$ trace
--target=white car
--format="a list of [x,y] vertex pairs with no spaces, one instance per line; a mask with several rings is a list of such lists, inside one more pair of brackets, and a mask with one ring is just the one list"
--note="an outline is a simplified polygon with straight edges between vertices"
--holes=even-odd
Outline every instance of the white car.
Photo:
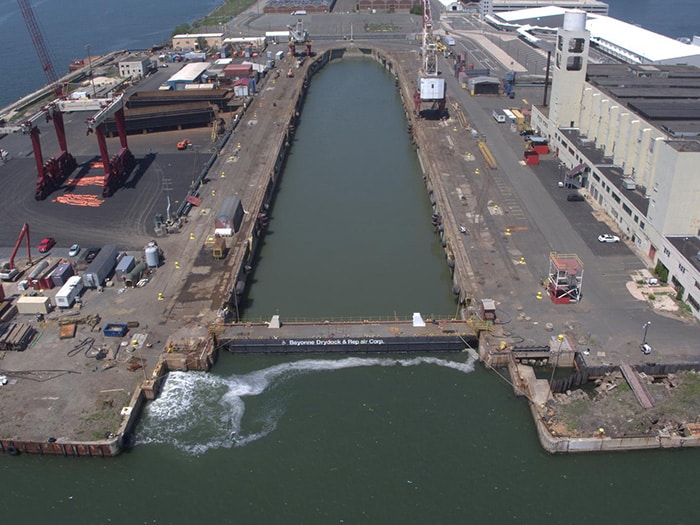
[[73,257],[77,256],[80,251],[80,246],[77,244],[73,244],[70,248],[68,253],[69,257]]
[[642,354],[648,355],[652,352],[652,348],[649,344],[645,343],[644,343],[640,345],[640,350],[644,353]]
[[598,241],[604,243],[616,243],[620,242],[620,238],[617,236],[610,234],[602,234],[598,236]]

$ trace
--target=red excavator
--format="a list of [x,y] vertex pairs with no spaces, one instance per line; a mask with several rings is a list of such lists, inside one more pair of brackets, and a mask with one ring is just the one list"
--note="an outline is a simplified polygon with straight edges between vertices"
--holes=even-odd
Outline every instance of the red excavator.
[[10,257],[9,261],[3,264],[0,270],[0,279],[5,280],[13,280],[19,272],[15,267],[14,263],[15,257],[23,239],[26,238],[27,252],[28,264],[32,263],[31,255],[30,238],[29,224],[25,223],[22,228]]

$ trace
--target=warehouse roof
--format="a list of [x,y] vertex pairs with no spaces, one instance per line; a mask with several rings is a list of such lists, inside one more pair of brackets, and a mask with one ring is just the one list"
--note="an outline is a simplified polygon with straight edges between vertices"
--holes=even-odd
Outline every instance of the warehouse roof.
[[[586,28],[591,32],[591,42],[617,55],[623,56],[630,62],[644,63],[649,62],[682,61],[687,63],[686,57],[700,57],[700,45],[686,44],[674,39],[607,16],[587,13]],[[490,19],[500,20],[506,25],[530,26],[552,28],[561,26],[564,14],[567,10],[563,8],[554,6],[526,9],[504,13],[495,13]],[[700,58],[696,60],[700,64]]]
[[198,62],[196,63],[191,63],[186,65],[176,73],[168,79],[168,82],[192,82],[198,78],[210,65],[208,62]]
[[696,136],[700,134],[700,67],[677,65],[589,64],[587,71],[587,81],[608,94],[620,103],[649,122],[673,136],[680,137]]

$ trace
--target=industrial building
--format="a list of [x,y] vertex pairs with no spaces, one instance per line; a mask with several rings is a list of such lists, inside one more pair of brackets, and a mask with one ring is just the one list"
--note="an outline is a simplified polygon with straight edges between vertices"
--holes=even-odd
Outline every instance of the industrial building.
[[457,0],[438,0],[441,5],[441,10],[445,12],[461,12],[465,10],[465,6],[461,1]]
[[198,83],[202,80],[202,76],[209,66],[210,64],[206,62],[199,62],[187,64],[181,69],[167,80],[166,83],[170,89],[177,90],[184,90],[186,85]]
[[220,49],[223,41],[224,33],[202,33],[198,34],[180,34],[172,36],[172,48],[176,51],[188,51],[186,50],[201,51],[199,44],[201,38],[206,44],[207,48],[211,48]]
[[120,77],[125,78],[142,78],[147,75],[151,71],[157,68],[151,58],[142,56],[135,56],[119,62],[118,64]]
[[595,14],[608,15],[608,4],[598,0],[479,0],[479,6],[481,17],[483,18],[494,13],[498,13],[551,6],[555,6],[566,9],[576,9]]
[[[610,17],[597,14],[587,14],[586,28],[590,33],[590,44],[599,50],[624,62],[635,64],[687,64],[700,66],[700,46],[695,39],[686,43]],[[552,5],[550,6],[487,15],[484,20],[498,29],[515,32],[532,44],[537,46],[537,34],[554,34],[562,25],[566,9]]]
[[700,319],[700,181],[697,167],[700,163],[700,68],[687,65],[588,65],[588,50],[591,34],[586,28],[586,13],[567,12],[562,29],[558,30],[553,68],[551,97],[548,106],[532,106],[532,126],[550,141],[550,145],[566,168],[566,182],[585,189],[614,222],[619,232],[645,256],[663,279],[676,288],[679,297],[690,306],[694,315]]

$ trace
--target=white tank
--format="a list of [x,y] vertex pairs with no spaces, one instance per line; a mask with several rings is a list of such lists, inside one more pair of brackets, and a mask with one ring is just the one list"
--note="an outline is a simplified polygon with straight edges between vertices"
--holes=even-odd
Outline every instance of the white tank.
[[563,25],[563,29],[569,31],[584,31],[586,28],[586,12],[578,10],[565,11]]
[[159,257],[158,248],[155,246],[148,246],[145,250],[145,255],[147,266],[153,268],[158,267],[159,263]]

